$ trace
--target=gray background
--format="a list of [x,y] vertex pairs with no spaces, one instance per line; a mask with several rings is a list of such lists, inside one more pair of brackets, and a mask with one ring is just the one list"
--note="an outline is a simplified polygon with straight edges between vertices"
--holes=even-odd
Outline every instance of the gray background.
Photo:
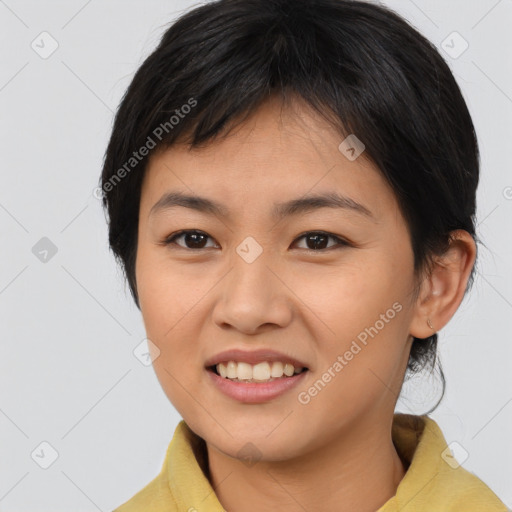
[[[145,337],[142,321],[108,249],[106,224],[100,203],[94,194],[115,109],[138,66],[156,45],[168,22],[194,4],[188,1],[46,1],[0,0],[0,131],[1,150],[0,231],[1,254],[0,275],[0,511],[109,511],[131,497],[158,473],[179,416],[165,397],[151,367],[143,364],[133,353]],[[512,0],[384,1],[409,20],[437,46],[450,65],[464,93],[477,128],[482,156],[482,174],[478,197],[478,231],[488,248],[482,246],[474,288],[440,336],[440,349],[448,384],[445,400],[432,415],[442,429],[464,467],[477,474],[511,507],[512,503],[512,379],[511,375],[512,259],[512,176],[510,165],[512,103],[511,44]],[[438,381],[426,378],[409,381],[397,408],[404,412],[423,412],[435,402],[439,387]]]

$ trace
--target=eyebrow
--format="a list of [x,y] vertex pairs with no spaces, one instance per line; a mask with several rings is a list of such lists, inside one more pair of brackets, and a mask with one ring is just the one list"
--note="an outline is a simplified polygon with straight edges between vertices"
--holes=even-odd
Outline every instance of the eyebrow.
[[[286,217],[306,213],[322,208],[332,208],[348,210],[366,217],[376,222],[376,220],[372,212],[365,206],[351,198],[340,194],[336,192],[327,192],[322,194],[310,195],[284,202],[274,204],[272,212],[272,217],[279,220]],[[227,218],[231,216],[228,208],[222,204],[214,200],[208,198],[195,195],[190,195],[177,191],[171,191],[166,193],[154,204],[149,213],[150,216],[162,211],[171,209],[175,207],[183,207],[195,210],[204,213]]]

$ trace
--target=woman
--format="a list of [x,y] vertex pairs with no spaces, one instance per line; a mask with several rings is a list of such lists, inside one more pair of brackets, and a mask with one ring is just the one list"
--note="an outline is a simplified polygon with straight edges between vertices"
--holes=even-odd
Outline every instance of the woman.
[[455,313],[471,283],[476,256],[475,199],[479,171],[477,142],[471,118],[451,71],[433,46],[403,19],[381,6],[346,0],[220,0],[195,8],[173,24],[136,74],[119,107],[106,154],[102,176],[103,201],[109,217],[109,242],[124,271],[146,328],[153,365],[165,393],[184,420],[177,427],[159,476],[116,511],[255,511],[281,509],[289,511],[505,511],[506,507],[484,482],[457,464],[437,424],[429,417],[393,413],[405,376],[435,364],[437,333]]

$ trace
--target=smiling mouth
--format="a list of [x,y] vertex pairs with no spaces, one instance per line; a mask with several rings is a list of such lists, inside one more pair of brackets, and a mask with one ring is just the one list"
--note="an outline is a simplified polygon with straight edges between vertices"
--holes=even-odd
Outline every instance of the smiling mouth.
[[285,364],[278,362],[264,362],[253,365],[242,362],[229,361],[225,363],[221,363],[207,367],[207,370],[228,381],[234,382],[251,383],[258,383],[262,384],[291,378],[308,371],[308,367],[295,367],[289,363]]

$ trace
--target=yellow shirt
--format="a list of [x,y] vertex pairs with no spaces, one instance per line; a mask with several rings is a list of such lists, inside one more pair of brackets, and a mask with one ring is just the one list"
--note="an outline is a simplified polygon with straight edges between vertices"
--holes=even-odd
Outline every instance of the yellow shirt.
[[[416,416],[396,413],[393,419],[392,438],[398,453],[408,468],[393,497],[388,500],[377,512],[507,512],[507,508],[486,484],[473,474],[461,466],[452,458],[444,437],[437,423],[427,416]],[[128,501],[112,512],[225,512],[201,467],[206,467],[204,441],[192,432],[183,420],[177,426],[172,440],[169,445],[163,466],[159,475]]]

